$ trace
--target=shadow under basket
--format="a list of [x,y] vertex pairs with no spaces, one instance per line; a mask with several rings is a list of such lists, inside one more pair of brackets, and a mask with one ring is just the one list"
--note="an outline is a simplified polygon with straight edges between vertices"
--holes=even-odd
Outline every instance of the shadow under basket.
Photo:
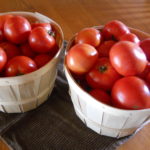
[[[82,89],[77,83],[72,76],[70,72],[66,66],[66,64],[64,64],[65,72],[69,85],[69,92],[76,114],[82,121],[86,126],[101,135],[102,135],[119,138],[122,137],[129,135],[133,133],[146,121],[150,118],[150,109],[136,110],[126,110],[115,108],[113,107],[100,102],[95,99]],[[150,35],[148,34],[132,28],[130,28],[131,32],[135,33],[141,40],[150,37]],[[69,50],[73,43],[75,36],[69,41],[66,51],[66,55],[68,50]],[[101,27],[95,27],[95,28],[100,30],[103,28]]]
[[63,33],[60,27],[56,22],[45,16],[39,13],[35,12],[36,13],[28,12],[9,12],[5,13],[0,13],[0,15],[8,14],[19,15],[26,17],[31,23],[34,22],[46,22],[51,24],[56,33],[55,37],[56,41],[59,46],[59,50],[52,60],[46,64],[46,65],[35,71],[31,73],[25,75],[14,77],[4,77],[0,78],[0,111],[10,113],[16,113],[25,112],[36,108],[45,101],[46,101],[52,90],[53,89],[57,73],[57,65],[60,58],[61,52],[63,48],[63,39],[64,41]]

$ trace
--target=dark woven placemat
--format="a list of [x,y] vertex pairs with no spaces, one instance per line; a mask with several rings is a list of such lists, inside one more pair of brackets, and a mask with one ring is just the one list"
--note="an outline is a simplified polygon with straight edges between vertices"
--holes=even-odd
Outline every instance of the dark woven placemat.
[[115,150],[116,146],[121,142],[125,141],[127,138],[118,139],[99,135],[86,127],[76,116],[74,110],[72,103],[68,94],[68,86],[63,70],[62,60],[58,66],[58,74],[52,94],[46,102],[36,109],[26,113],[20,114],[10,114],[0,113],[0,135],[13,150]]

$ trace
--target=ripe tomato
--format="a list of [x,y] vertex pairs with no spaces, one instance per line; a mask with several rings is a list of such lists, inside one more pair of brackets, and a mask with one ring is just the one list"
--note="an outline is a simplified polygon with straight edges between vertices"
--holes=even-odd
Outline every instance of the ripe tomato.
[[32,23],[31,25],[32,29],[33,29],[37,27],[44,27],[42,28],[47,29],[45,30],[49,33],[52,29],[51,25],[49,24],[51,23]]
[[37,27],[31,31],[29,38],[29,43],[31,47],[35,52],[42,53],[50,52],[53,48],[56,42],[53,36],[50,36],[44,28],[40,27]]
[[96,47],[100,44],[101,40],[101,35],[99,31],[97,29],[93,28],[86,28],[82,30],[76,35],[75,39],[75,43],[79,43],[80,44],[84,43],[89,44],[95,47]]
[[87,81],[89,85],[93,88],[99,88],[105,90],[110,90],[115,82],[117,80],[121,77],[120,76],[115,70],[112,66],[108,58],[104,57],[100,58],[99,58],[93,68],[87,73],[86,78]]
[[150,62],[148,62],[143,72],[138,75],[139,77],[145,79],[150,71]]
[[140,46],[144,52],[149,62],[150,60],[150,38],[148,38],[140,42]]
[[16,44],[19,44],[25,42],[28,38],[29,34],[31,30],[31,28],[30,24],[27,19],[21,16],[14,16],[9,18],[5,21],[4,28],[4,34],[7,39],[12,42]]
[[73,46],[68,52],[66,58],[66,63],[68,68],[73,72],[77,74],[84,74],[88,72],[92,67],[95,63],[98,58],[98,53],[96,49],[92,46],[88,44],[77,44]]
[[134,34],[132,33],[129,33],[125,34],[122,36],[120,38],[121,41],[128,41],[133,42],[138,44],[140,42],[139,38]]
[[2,50],[4,49],[0,47],[0,71],[2,71],[7,61],[7,56],[4,50]]
[[145,81],[135,76],[131,76],[129,77],[125,77],[117,81],[114,85],[112,89],[112,101],[114,105],[114,106],[125,109],[139,109],[150,108],[150,91]]
[[142,49],[136,44],[132,42],[126,41],[120,41],[111,48],[110,53],[110,60],[112,64],[112,65],[116,70],[119,73],[124,76],[136,75],[139,74],[144,71],[145,68],[147,64],[147,60],[145,55]]
[[111,98],[105,91],[98,89],[94,89],[90,91],[89,94],[99,101],[106,104],[111,105]]
[[3,32],[4,26],[4,25],[7,19],[12,17],[14,15],[4,15],[0,16],[0,30],[2,30]]
[[34,59],[35,63],[36,63],[38,68],[42,67],[43,66],[49,62],[52,58],[52,57],[46,54],[39,54],[41,55],[37,55]]
[[9,42],[2,42],[4,43],[0,43],[0,47],[2,47],[4,51],[5,51],[7,55],[7,59],[9,60],[14,57],[17,56],[19,56],[21,53],[18,47],[15,45]]
[[31,58],[34,58],[36,54],[32,49],[28,43],[24,43],[26,44],[22,44],[20,47],[23,55]]
[[116,42],[112,40],[107,40],[109,41],[105,41],[98,47],[97,48],[97,49],[99,53],[99,57],[109,57],[109,52],[111,48]]
[[101,32],[101,33],[103,40],[113,40],[114,39],[113,35],[109,32],[108,33],[107,29],[103,28]]
[[0,41],[1,43],[4,39],[3,31],[1,29],[0,31]]
[[146,77],[146,80],[149,84],[149,90],[150,88],[150,71]]
[[3,34],[4,28],[4,24],[7,19],[13,16],[11,15],[4,15],[0,16],[0,42],[4,40],[4,32]]
[[105,32],[106,32],[112,35],[117,39],[119,40],[121,36],[123,36],[125,34],[130,33],[130,31],[126,25],[120,21],[116,20],[114,20],[112,21],[107,23],[104,27]]
[[59,47],[57,43],[56,42],[52,49],[48,54],[52,57],[54,57],[59,50]]
[[5,76],[9,77],[14,76],[23,75],[34,71],[38,69],[37,68],[36,64],[31,58],[24,56],[17,56],[8,61],[8,62],[6,66],[5,72]]

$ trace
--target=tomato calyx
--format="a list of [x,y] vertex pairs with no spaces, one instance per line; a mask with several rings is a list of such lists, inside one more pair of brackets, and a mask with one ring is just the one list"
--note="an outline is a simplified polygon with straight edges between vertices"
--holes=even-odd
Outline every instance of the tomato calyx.
[[107,70],[107,66],[101,66],[98,68],[99,72],[103,73]]
[[49,31],[47,32],[50,36],[55,37],[56,35],[57,34],[53,31]]

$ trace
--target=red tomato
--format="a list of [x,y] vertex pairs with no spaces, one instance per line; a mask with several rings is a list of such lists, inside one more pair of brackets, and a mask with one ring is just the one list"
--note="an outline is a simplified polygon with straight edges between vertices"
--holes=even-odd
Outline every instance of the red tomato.
[[35,52],[42,53],[50,52],[53,48],[56,42],[54,38],[52,37],[54,36],[50,36],[45,29],[41,27],[36,27],[38,28],[33,29],[29,37],[29,43],[31,47]]
[[112,64],[112,65],[116,70],[119,73],[124,76],[128,76],[140,74],[142,72],[143,72],[147,64],[147,60],[145,55],[142,49],[136,44],[132,42],[126,41],[120,41],[111,48],[110,53],[110,60]]
[[1,43],[4,39],[3,31],[1,29],[0,31],[0,41]]
[[7,59],[9,60],[14,57],[17,56],[19,56],[21,54],[19,48],[15,45],[9,42],[2,42],[4,43],[0,43],[0,47],[2,47],[3,48],[7,55]]
[[141,74],[138,75],[139,77],[145,79],[150,71],[150,62],[148,62],[144,70]]
[[128,33],[120,37],[120,40],[123,41],[128,41],[133,42],[138,44],[140,41],[138,37],[136,35],[132,33]]
[[103,39],[106,40],[113,40],[114,37],[113,36],[110,32],[107,31],[107,29],[103,28],[101,32],[102,36]]
[[4,15],[0,16],[0,30],[2,30],[3,32],[4,26],[4,25],[7,19],[12,17],[14,15]]
[[91,70],[87,73],[86,78],[87,81],[89,85],[93,88],[99,88],[105,90],[110,90],[115,82],[117,80],[121,77],[120,76],[115,70],[112,66],[108,58],[104,57],[99,59],[98,59],[96,63]]
[[20,47],[23,55],[31,58],[34,58],[36,54],[32,49],[28,43],[24,43],[26,44],[22,44],[21,47]]
[[101,40],[101,36],[100,32],[96,29],[92,28],[86,28],[82,30],[76,35],[75,39],[75,43],[79,43],[80,44],[84,43],[89,44],[95,47],[96,47],[100,44]]
[[52,49],[48,54],[52,57],[54,57],[59,50],[59,47],[56,42],[54,46]]
[[38,69],[37,68],[36,64],[31,58],[24,56],[17,56],[8,61],[8,62],[6,66],[5,72],[5,76],[9,77],[14,76],[23,75],[34,71]]
[[140,46],[143,50],[149,62],[150,60],[150,38],[148,38],[140,42]]
[[150,71],[146,77],[146,80],[149,84],[149,89],[150,87]]
[[42,67],[43,66],[49,62],[52,58],[52,57],[46,54],[39,54],[41,55],[37,55],[34,59],[35,63],[36,63],[38,68]]
[[98,58],[98,53],[96,49],[92,46],[88,44],[77,44],[73,46],[68,52],[66,58],[66,63],[68,68],[73,72],[77,74],[83,74],[88,72],[92,67],[95,63]]
[[4,50],[2,50],[4,49],[0,47],[0,71],[2,71],[7,61],[7,56]]
[[9,18],[5,21],[4,28],[4,34],[7,39],[12,42],[16,44],[25,43],[23,42],[27,41],[29,34],[31,30],[31,28],[30,24],[27,19],[21,16],[14,16]]
[[112,101],[114,105],[114,106],[125,109],[139,109],[150,108],[150,91],[147,85],[143,80],[139,78],[134,76],[129,76],[131,77],[125,77],[117,81],[114,85],[112,89],[112,96],[113,100]]
[[120,21],[116,20],[114,20],[108,23],[104,26],[104,30],[107,30],[105,31],[112,35],[117,39],[119,40],[121,36],[123,36],[125,34],[130,33],[130,31],[126,25]]
[[109,105],[111,105],[111,98],[105,91],[98,89],[94,89],[90,91],[89,94],[99,101]]
[[49,24],[51,23],[32,23],[31,25],[32,29],[36,28],[37,27],[44,27],[42,28],[46,29],[47,32],[50,32],[52,29],[51,25]]
[[116,42],[112,40],[107,40],[109,41],[103,41],[105,42],[101,44],[97,49],[99,53],[99,57],[109,57],[109,52],[111,48]]

